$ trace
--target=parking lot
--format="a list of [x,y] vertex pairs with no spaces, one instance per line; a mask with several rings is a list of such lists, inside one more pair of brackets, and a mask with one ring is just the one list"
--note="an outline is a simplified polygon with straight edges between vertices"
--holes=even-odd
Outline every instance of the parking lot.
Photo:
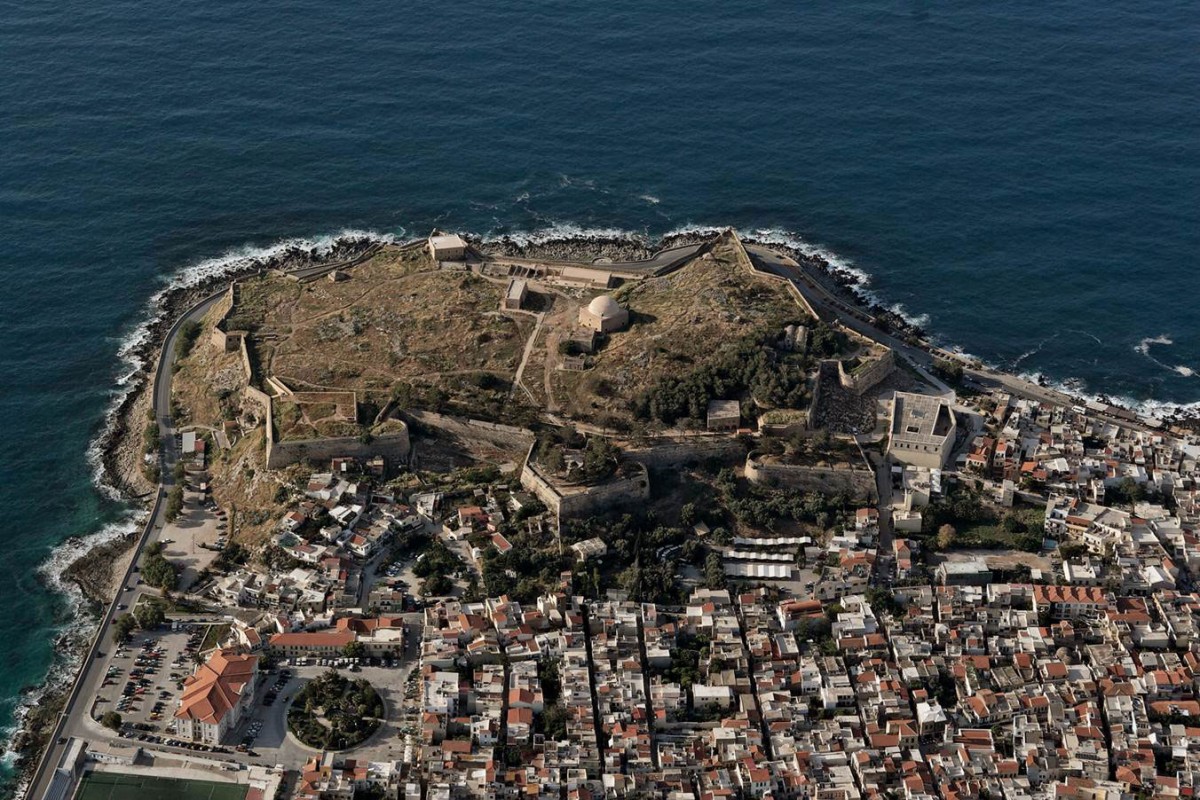
[[236,760],[262,764],[301,763],[314,752],[287,734],[286,714],[292,698],[309,681],[330,669],[337,669],[353,679],[366,678],[375,688],[386,705],[386,721],[372,738],[354,751],[362,757],[399,758],[403,743],[403,730],[416,724],[415,704],[405,701],[406,681],[418,662],[420,638],[420,614],[408,614],[409,633],[404,652],[396,659],[364,658],[357,664],[348,658],[316,658],[285,660],[261,673],[251,707],[239,725],[228,734],[220,747],[193,744],[176,738],[172,725],[185,679],[194,672],[201,648],[214,647],[223,621],[180,623],[178,630],[138,631],[108,655],[107,673],[91,715],[99,721],[107,711],[117,711],[122,717],[121,736],[152,746],[211,752]]
[[124,727],[138,733],[168,733],[179,701],[184,679],[194,672],[199,651],[211,626],[206,624],[185,625],[179,630],[139,631],[113,652],[93,715],[99,720],[108,710],[120,713]]

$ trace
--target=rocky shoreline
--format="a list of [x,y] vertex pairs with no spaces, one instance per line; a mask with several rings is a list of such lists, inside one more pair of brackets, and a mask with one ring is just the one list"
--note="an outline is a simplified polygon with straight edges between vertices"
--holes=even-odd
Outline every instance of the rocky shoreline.
[[[168,331],[181,314],[228,283],[267,270],[289,270],[354,259],[379,243],[371,237],[344,237],[325,249],[292,247],[265,258],[244,260],[185,284],[169,287],[156,298],[149,321],[143,327],[136,345],[123,353],[137,368],[126,380],[127,392],[110,411],[104,430],[93,444],[99,456],[99,488],[133,505],[146,507],[156,487],[142,474],[142,432],[151,404],[151,388],[161,347]],[[116,579],[123,575],[141,531],[140,525],[135,532],[93,546],[62,570],[61,579],[78,587],[83,599],[76,614],[90,618],[90,623],[60,637],[55,641],[56,664],[44,685],[26,687],[22,693],[24,713],[8,748],[16,755],[17,796],[36,767],[68,696],[80,659],[88,650],[101,609],[110,603],[118,590]]]
[[707,242],[717,231],[697,230],[699,231],[672,234],[656,240],[632,234],[628,236],[583,236],[529,240],[506,236],[493,239],[471,238],[471,242],[479,251],[487,255],[587,262],[603,259],[614,261],[637,261],[648,260],[662,250]]

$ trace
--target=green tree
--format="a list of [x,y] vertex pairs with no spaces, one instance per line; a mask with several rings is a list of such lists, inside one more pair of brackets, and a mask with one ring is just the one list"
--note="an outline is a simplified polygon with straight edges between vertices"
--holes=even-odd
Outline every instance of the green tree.
[[171,488],[168,494],[165,509],[166,518],[168,522],[172,522],[176,520],[182,512],[184,496],[182,486],[177,484]]
[[937,533],[936,542],[939,549],[944,550],[950,549],[954,545],[957,536],[957,532],[953,525],[947,523],[940,526]]
[[363,658],[366,654],[366,647],[362,642],[356,640],[346,644],[343,649],[343,654],[349,658]]
[[148,584],[165,591],[175,590],[177,583],[177,576],[174,566],[162,555],[162,544],[154,543],[147,547],[142,570],[143,576]]
[[118,712],[109,710],[103,714],[100,721],[102,725],[115,731],[119,731],[123,722],[123,718]]
[[615,472],[620,451],[604,437],[593,436],[588,439],[587,446],[585,450],[582,470],[584,479],[590,482],[600,481],[610,476]]
[[562,472],[565,468],[565,457],[561,446],[557,445],[553,445],[547,450],[545,458],[545,466],[551,472],[557,474]]
[[151,630],[156,628],[162,624],[166,619],[164,611],[160,603],[143,600],[134,610],[133,615],[139,627],[145,630]]
[[137,625],[136,621],[132,615],[127,613],[119,616],[113,621],[112,639],[114,644],[119,644],[127,640],[130,635]]
[[421,592],[424,597],[430,597],[445,596],[450,594],[453,588],[453,583],[447,575],[440,573],[427,576],[423,579]]
[[719,553],[715,552],[710,552],[705,559],[705,566],[704,571],[706,588],[719,589],[726,587],[726,577],[722,559]]
[[177,359],[183,359],[189,354],[199,336],[201,331],[201,327],[199,323],[193,320],[187,320],[181,326],[178,332],[175,344],[175,355]]

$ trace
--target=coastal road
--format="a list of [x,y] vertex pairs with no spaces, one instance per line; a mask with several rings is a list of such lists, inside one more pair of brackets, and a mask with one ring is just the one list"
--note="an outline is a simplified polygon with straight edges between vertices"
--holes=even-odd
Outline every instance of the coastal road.
[[171,413],[171,382],[175,357],[175,344],[184,321],[198,321],[225,294],[224,289],[202,300],[178,318],[165,337],[152,387],[154,412],[160,431],[160,483],[151,512],[137,543],[134,556],[123,578],[123,586],[102,617],[92,645],[84,656],[78,674],[44,753],[23,795],[29,800],[42,800],[46,797],[51,781],[72,737],[95,739],[100,728],[90,716],[90,710],[104,679],[108,661],[107,652],[112,646],[111,639],[112,621],[118,614],[117,605],[125,605],[131,610],[142,593],[159,594],[138,582],[146,544],[157,539],[166,523],[166,496],[174,485],[172,470],[180,455]]
[[910,363],[924,379],[944,394],[950,394],[953,390],[932,373],[934,357],[921,348],[915,347],[880,329],[864,318],[865,312],[851,306],[840,298],[836,291],[825,286],[819,278],[790,258],[770,248],[760,245],[746,244],[746,249],[755,265],[762,271],[789,280],[824,320],[836,320],[856,332],[883,344]]
[[[746,249],[757,267],[763,271],[791,281],[795,287],[825,320],[836,319],[849,328],[889,347],[908,362],[926,379],[945,394],[953,390],[932,373],[938,353],[908,343],[878,328],[866,319],[867,313],[842,299],[838,288],[827,286],[825,277],[800,265],[790,258],[766,246],[747,244]],[[984,368],[964,367],[964,375],[983,389],[1002,390],[1018,397],[1063,406],[1082,404],[1081,400],[1019,377]],[[1110,422],[1147,431],[1153,430],[1140,422],[1115,417],[1093,411],[1088,413]]]

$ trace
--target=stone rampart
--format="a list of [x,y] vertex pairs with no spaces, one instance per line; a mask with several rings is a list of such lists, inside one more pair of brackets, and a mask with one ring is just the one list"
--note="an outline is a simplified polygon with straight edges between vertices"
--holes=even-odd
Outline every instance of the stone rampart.
[[697,463],[713,458],[730,458],[744,455],[746,448],[742,441],[729,435],[706,437],[693,437],[683,440],[668,440],[653,442],[649,446],[629,449],[624,452],[625,457],[654,469]]
[[845,493],[853,498],[874,502],[878,499],[875,474],[867,468],[792,465],[764,462],[759,454],[752,453],[746,460],[744,474],[748,481],[757,484],[818,492],[825,494]]
[[844,362],[838,361],[838,378],[842,387],[857,394],[861,395],[875,386],[888,377],[895,367],[894,354],[891,349],[885,347],[880,355],[865,361],[849,372],[845,368]]
[[536,496],[553,512],[559,520],[605,512],[611,509],[633,505],[649,498],[649,478],[645,467],[639,464],[639,474],[630,477],[616,479],[597,486],[585,487],[554,485],[532,462],[532,444],[520,476],[521,486]]
[[274,441],[272,436],[268,438],[267,455],[267,468],[278,469],[300,461],[323,462],[338,457],[370,458],[376,456],[383,456],[393,463],[406,461],[410,453],[410,442],[407,428],[403,431],[377,435],[365,441],[358,437],[337,437],[282,441]]
[[415,423],[428,426],[459,437],[481,440],[498,449],[516,452],[523,452],[529,449],[535,437],[533,431],[523,428],[461,417],[450,416],[428,411],[411,410],[403,412],[405,417]]

